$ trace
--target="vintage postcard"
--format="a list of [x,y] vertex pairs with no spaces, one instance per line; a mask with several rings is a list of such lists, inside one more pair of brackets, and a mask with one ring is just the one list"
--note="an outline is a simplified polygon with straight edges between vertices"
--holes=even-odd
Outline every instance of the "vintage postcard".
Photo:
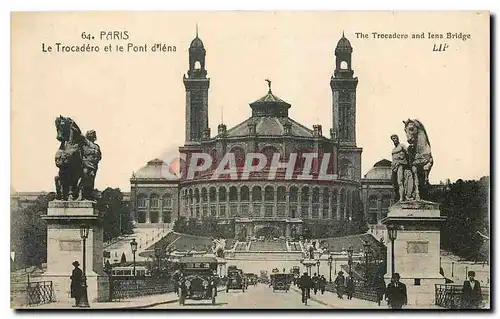
[[490,309],[490,12],[424,12],[272,11],[239,12],[119,12],[11,12],[11,307],[17,309],[354,309]]

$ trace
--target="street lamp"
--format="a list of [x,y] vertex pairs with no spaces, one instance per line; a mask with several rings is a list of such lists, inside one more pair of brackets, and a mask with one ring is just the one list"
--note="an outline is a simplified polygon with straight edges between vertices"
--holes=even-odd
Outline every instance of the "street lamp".
[[330,254],[328,258],[329,272],[329,282],[332,282],[332,268],[333,256]]
[[133,255],[133,273],[134,279],[136,276],[136,257],[137,245],[138,245],[134,238],[130,243],[131,248]]
[[317,271],[318,277],[320,274],[320,270],[319,272],[320,266],[320,261],[318,260],[316,264],[317,266]]
[[368,242],[365,242],[363,245],[365,257],[365,279],[368,279],[368,273],[369,263],[370,245]]
[[88,224],[84,224],[80,225],[80,235],[82,239],[83,243],[83,257],[82,262],[83,266],[82,295],[81,299],[79,301],[78,307],[90,307],[88,300],[87,288],[86,273],[86,240],[88,237],[90,228]]
[[162,255],[161,252],[162,252],[160,248],[155,248],[154,253],[156,258],[158,262],[158,276],[161,276],[161,259]]
[[390,225],[388,228],[388,235],[391,242],[391,271],[393,275],[395,272],[395,256],[394,243],[397,237],[397,229],[394,225]]
[[352,276],[352,265],[353,259],[352,261],[353,254],[353,250],[351,245],[347,250],[348,258],[349,272],[349,276],[353,277]]

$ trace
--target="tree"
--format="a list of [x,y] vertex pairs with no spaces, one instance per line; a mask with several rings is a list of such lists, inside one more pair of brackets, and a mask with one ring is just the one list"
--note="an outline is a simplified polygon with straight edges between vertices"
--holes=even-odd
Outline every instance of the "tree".
[[446,187],[435,187],[429,194],[429,200],[440,203],[441,215],[446,216],[447,219],[441,229],[441,248],[445,249],[452,252],[465,259],[480,261],[486,261],[489,256],[485,253],[484,244],[484,240],[478,232],[489,235],[489,177],[484,177],[477,181],[464,181],[460,179]]
[[133,224],[130,215],[130,207],[123,200],[123,194],[119,188],[114,189],[108,187],[102,192],[101,196],[97,201],[97,207],[102,215],[101,225],[102,225],[104,236],[104,241],[108,241],[123,234],[129,234],[133,233]]
[[39,265],[46,262],[47,250],[47,227],[46,222],[42,219],[42,215],[46,215],[49,201],[55,200],[55,193],[50,193],[39,196],[34,203],[22,209],[11,211],[11,251],[16,252],[16,264],[20,267]]
[[122,254],[120,263],[123,264],[125,264],[127,262],[125,253],[123,252]]
[[352,219],[349,224],[348,235],[361,234],[366,233],[368,226],[366,222],[364,209],[363,204],[359,192],[354,192],[353,194],[352,215]]

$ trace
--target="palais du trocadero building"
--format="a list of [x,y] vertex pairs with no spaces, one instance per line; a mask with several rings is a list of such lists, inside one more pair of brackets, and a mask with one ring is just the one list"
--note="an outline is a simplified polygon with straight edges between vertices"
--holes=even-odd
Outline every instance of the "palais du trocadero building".
[[[215,217],[222,223],[234,219],[236,237],[262,236],[292,236],[300,232],[304,220],[351,219],[353,198],[361,189],[361,149],[356,144],[356,91],[358,80],[354,75],[351,58],[353,50],[348,39],[342,36],[335,49],[335,67],[330,83],[332,94],[332,127],[329,131],[329,136],[324,136],[321,125],[315,125],[310,129],[289,117],[290,104],[275,95],[269,82],[268,93],[250,104],[250,118],[229,129],[223,124],[218,125],[217,134],[212,135],[208,126],[209,106],[208,102],[210,82],[205,59],[206,50],[200,38],[196,36],[189,46],[189,68],[183,79],[186,95],[186,113],[185,144],[179,148],[180,156],[180,173],[176,174],[168,167],[172,162],[155,159],[132,175],[131,182],[131,204],[133,217],[139,226],[170,222],[181,216],[189,218]],[[267,180],[269,167],[257,173],[251,173],[248,179],[211,178],[221,159],[229,152],[233,153],[239,173],[245,162],[245,153],[263,153],[270,163],[274,154],[279,152],[281,161],[287,162],[291,153],[298,153],[294,176],[291,180],[283,178],[285,169],[278,169],[275,179]],[[327,172],[331,177],[327,180],[318,180],[320,161],[313,160],[310,179],[296,179],[302,171],[304,153],[330,154]],[[211,155],[213,161],[211,167],[203,172],[197,172],[193,178],[187,178],[188,164],[192,155],[200,152]]]

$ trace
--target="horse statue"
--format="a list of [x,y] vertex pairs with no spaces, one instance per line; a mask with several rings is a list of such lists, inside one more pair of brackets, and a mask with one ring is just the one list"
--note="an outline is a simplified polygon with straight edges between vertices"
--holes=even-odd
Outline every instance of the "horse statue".
[[99,146],[95,143],[96,137],[95,131],[91,130],[84,136],[76,123],[70,117],[64,117],[60,115],[55,121],[57,135],[56,139],[61,143],[55,155],[55,163],[59,170],[58,174],[55,178],[56,195],[56,199],[65,201],[70,200],[93,200],[92,192],[93,193],[95,177],[98,167],[98,163],[101,159],[101,154]]
[[411,180],[412,184],[408,186],[413,196],[409,197],[415,200],[420,200],[423,192],[424,194],[429,182],[429,177],[430,171],[433,165],[433,158],[431,152],[431,148],[428,136],[424,126],[420,121],[416,119],[412,120],[408,119],[407,121],[403,121],[405,128],[404,128],[409,145],[408,146],[408,164],[411,170],[412,176]]

